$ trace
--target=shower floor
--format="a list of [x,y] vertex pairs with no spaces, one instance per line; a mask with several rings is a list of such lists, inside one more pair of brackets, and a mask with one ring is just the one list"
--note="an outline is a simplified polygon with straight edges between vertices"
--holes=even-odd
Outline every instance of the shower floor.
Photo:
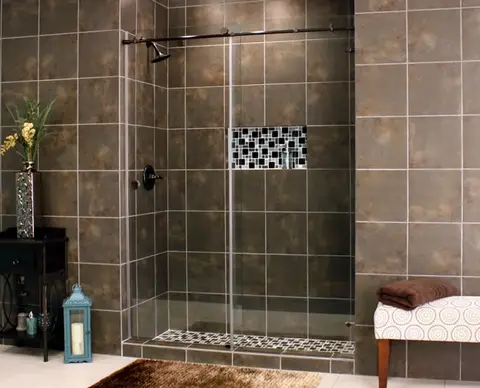
[[[301,338],[269,337],[250,335],[234,334],[234,348],[243,348],[282,351],[299,352],[332,353],[339,357],[352,357],[355,353],[355,346],[353,341],[326,340]],[[155,338],[154,341],[160,341],[175,344],[198,345],[221,346],[229,347],[231,342],[230,334],[175,330],[168,330]]]

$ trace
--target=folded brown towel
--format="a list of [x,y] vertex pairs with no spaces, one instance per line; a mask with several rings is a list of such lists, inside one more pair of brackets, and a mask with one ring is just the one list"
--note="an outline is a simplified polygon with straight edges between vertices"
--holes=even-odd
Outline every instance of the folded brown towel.
[[418,280],[405,280],[392,283],[379,288],[377,292],[377,299],[384,304],[399,308],[405,310],[412,310],[421,305],[432,301],[446,297],[459,295],[458,289],[451,284],[441,279],[436,278]]

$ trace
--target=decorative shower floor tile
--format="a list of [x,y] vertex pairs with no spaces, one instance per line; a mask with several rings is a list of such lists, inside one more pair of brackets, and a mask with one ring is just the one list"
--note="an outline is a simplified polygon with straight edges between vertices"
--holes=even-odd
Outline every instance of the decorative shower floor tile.
[[[353,341],[323,340],[317,339],[295,338],[271,337],[237,334],[234,337],[234,343],[235,347],[247,348],[272,349],[285,351],[322,352],[335,353],[339,356],[345,355],[352,356],[355,352],[355,347]],[[230,335],[223,333],[211,333],[190,331],[174,330],[168,330],[155,338],[155,340],[176,343],[223,346],[228,347],[230,344]]]

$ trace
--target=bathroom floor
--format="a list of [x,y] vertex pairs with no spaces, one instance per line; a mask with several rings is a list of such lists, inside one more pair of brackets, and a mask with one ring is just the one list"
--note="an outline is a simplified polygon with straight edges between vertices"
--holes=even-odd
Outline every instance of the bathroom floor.
[[[63,364],[63,353],[52,353],[49,363],[44,363],[40,351],[6,346],[0,346],[0,387],[26,387],[31,386],[37,388],[63,388],[67,386],[71,388],[87,388],[96,382],[130,363],[135,359],[100,355],[95,355],[93,364],[73,364],[67,365]],[[377,380],[373,377],[325,374],[319,388],[377,388]],[[392,379],[388,388],[463,388],[480,387],[480,383],[453,382],[397,379]]]

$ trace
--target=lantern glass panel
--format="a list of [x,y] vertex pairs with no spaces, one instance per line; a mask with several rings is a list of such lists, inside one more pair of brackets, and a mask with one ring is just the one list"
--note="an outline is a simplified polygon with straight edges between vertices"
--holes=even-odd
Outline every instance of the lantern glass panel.
[[70,331],[71,351],[73,356],[83,356],[85,353],[85,334],[84,310],[71,310],[70,313]]

